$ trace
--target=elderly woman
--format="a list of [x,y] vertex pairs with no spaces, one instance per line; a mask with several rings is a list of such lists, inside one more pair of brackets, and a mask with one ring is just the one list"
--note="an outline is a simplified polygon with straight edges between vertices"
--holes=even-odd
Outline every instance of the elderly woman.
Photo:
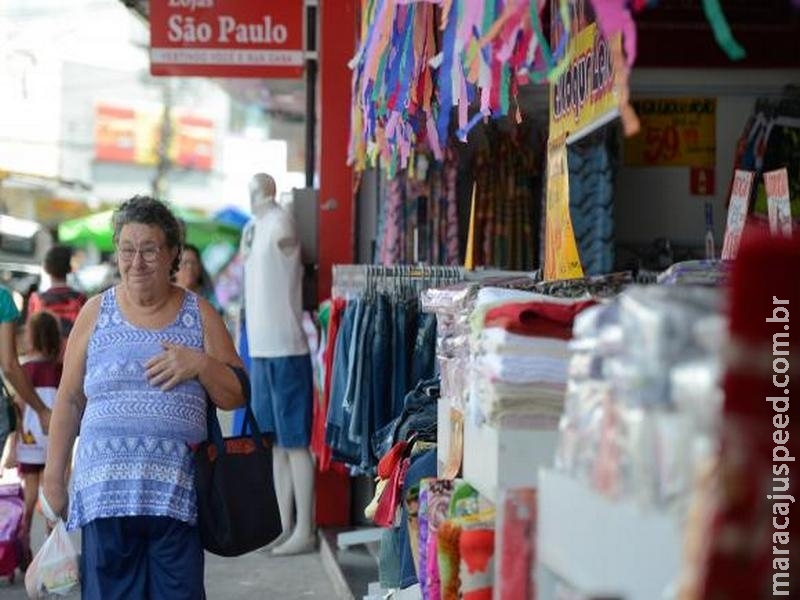
[[196,523],[197,513],[190,445],[205,439],[207,400],[225,410],[245,404],[242,363],[220,316],[204,298],[171,283],[181,252],[181,229],[178,220],[161,201],[138,195],[122,204],[113,215],[114,240],[121,283],[90,299],[80,313],[68,341],[64,361],[64,372],[54,405],[44,479],[44,496],[55,512],[63,515],[68,505],[64,472],[80,425],[80,439],[76,453],[67,527],[82,527],[82,598],[109,600],[127,598],[204,599],[203,575],[204,555]]

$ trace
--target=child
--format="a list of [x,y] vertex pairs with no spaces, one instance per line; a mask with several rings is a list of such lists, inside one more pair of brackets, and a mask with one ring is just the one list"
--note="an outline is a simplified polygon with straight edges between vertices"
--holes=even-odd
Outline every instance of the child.
[[[57,388],[61,379],[62,365],[60,361],[61,347],[61,334],[59,320],[51,312],[43,311],[31,315],[26,326],[27,344],[30,352],[26,357],[23,368],[41,399],[51,409]],[[40,422],[35,412],[26,405],[22,406],[18,399],[18,406],[23,409],[22,419],[17,428],[17,438],[16,455],[19,473],[23,482],[25,507],[24,539],[28,548],[32,520],[38,496],[41,475],[43,471],[47,452],[47,436],[43,434]]]

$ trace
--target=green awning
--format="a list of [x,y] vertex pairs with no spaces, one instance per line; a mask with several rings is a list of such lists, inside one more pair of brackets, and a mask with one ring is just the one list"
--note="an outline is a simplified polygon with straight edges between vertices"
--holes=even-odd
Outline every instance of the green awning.
[[[77,247],[85,247],[92,245],[101,251],[108,252],[113,252],[114,248],[112,238],[113,233],[111,220],[114,210],[107,210],[98,213],[62,222],[58,227],[58,239],[62,243]],[[240,232],[236,227],[216,222],[205,216],[195,212],[173,207],[173,211],[186,225],[186,241],[197,246],[202,250],[213,244],[223,243],[238,247]]]

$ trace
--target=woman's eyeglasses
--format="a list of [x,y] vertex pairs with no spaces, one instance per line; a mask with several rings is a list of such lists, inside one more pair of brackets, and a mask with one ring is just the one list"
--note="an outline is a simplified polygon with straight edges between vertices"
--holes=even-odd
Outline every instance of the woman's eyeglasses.
[[156,262],[161,249],[159,246],[149,246],[138,248],[124,246],[117,249],[117,254],[120,259],[126,263],[133,262],[137,255],[140,255],[143,260],[148,263]]

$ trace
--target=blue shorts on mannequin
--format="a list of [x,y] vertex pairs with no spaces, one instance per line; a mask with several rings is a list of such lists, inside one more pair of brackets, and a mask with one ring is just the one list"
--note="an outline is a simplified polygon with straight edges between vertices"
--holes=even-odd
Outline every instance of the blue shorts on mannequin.
[[251,357],[251,381],[252,391],[251,402],[253,411],[259,426],[264,433],[274,433],[277,446],[285,448],[301,448],[310,446],[313,393],[313,376],[310,354],[272,358],[261,358]]

